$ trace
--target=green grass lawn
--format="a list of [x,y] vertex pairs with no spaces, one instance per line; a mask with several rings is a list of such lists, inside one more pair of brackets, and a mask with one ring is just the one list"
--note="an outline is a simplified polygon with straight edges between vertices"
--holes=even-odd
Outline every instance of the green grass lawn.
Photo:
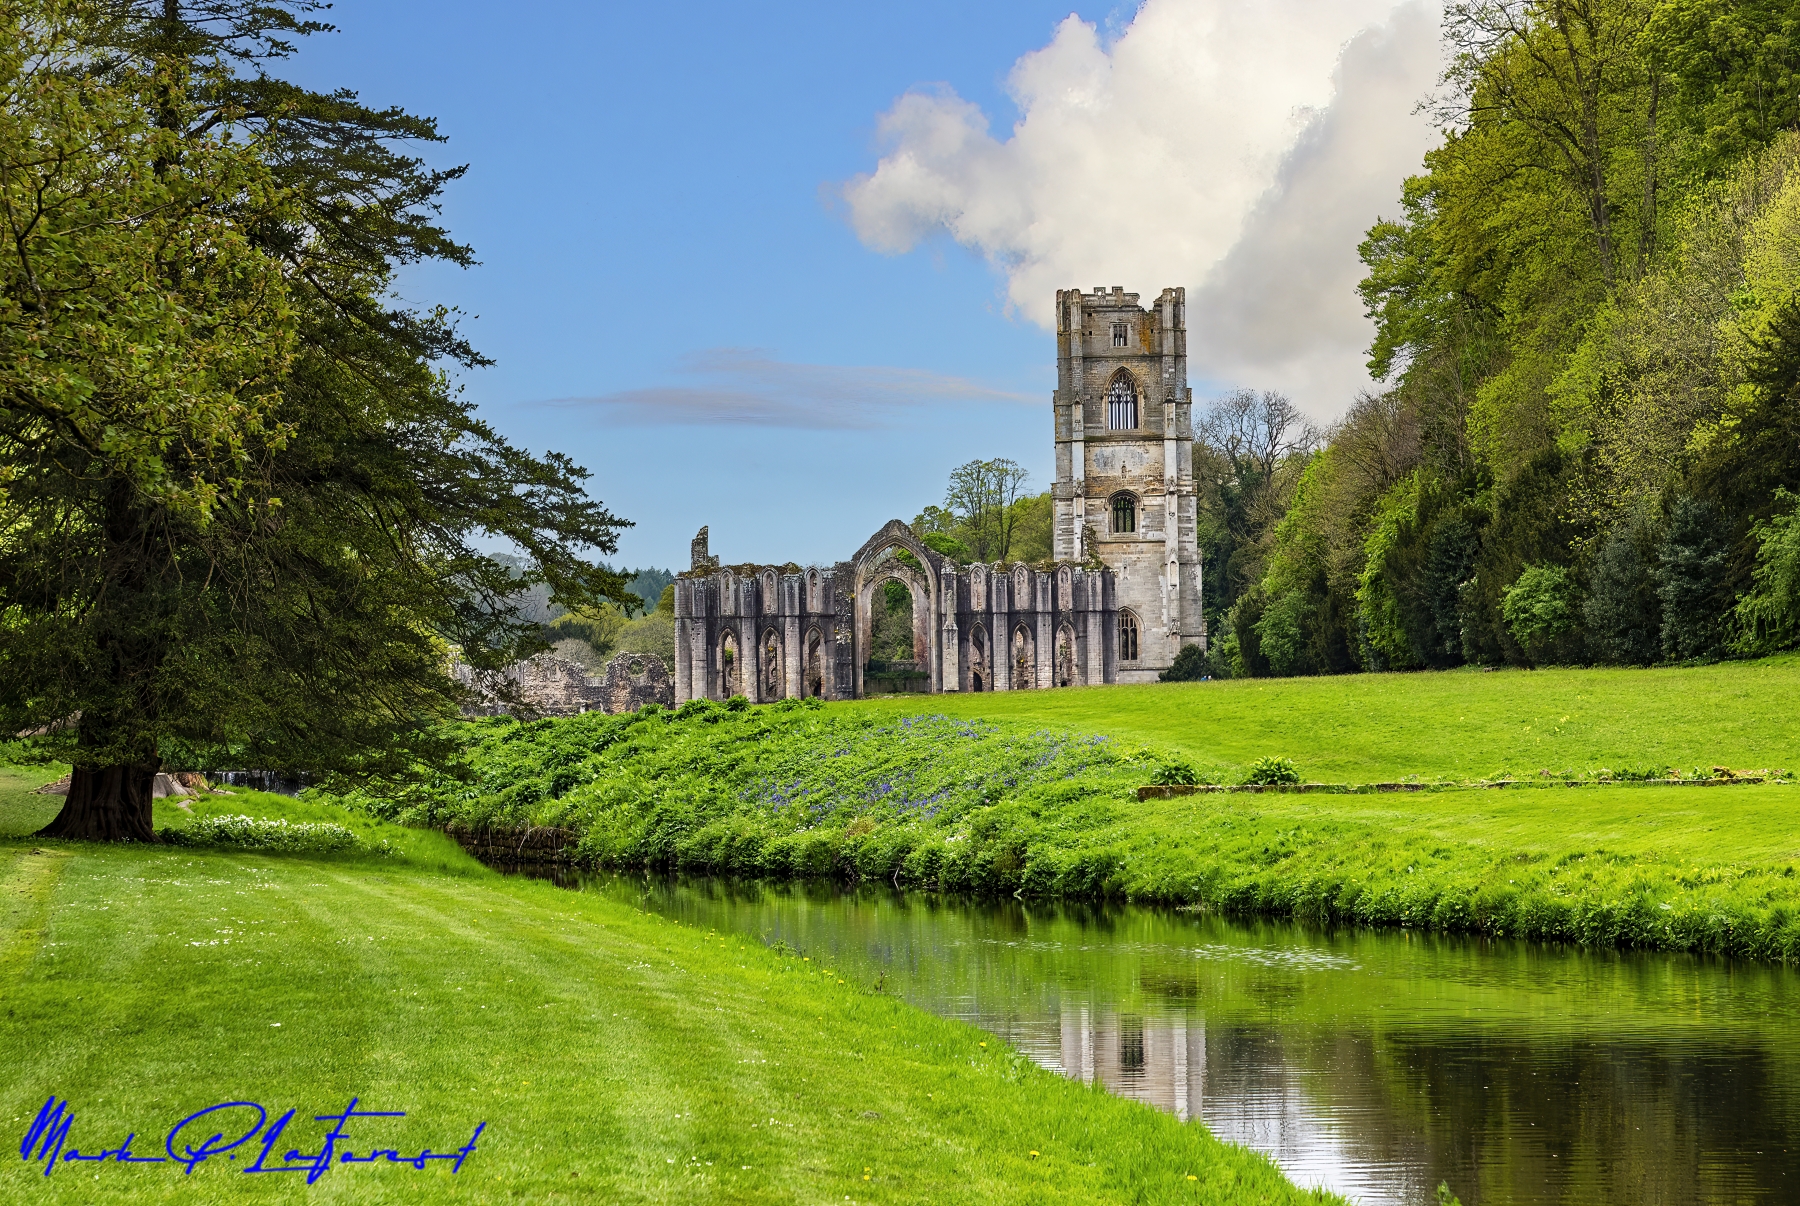
[[[600,866],[854,881],[1043,897],[1122,897],[1337,924],[1398,926],[1784,960],[1800,957],[1800,784],[1550,786],[1535,770],[1678,768],[1800,769],[1800,744],[1788,700],[1800,689],[1800,657],[1692,669],[1422,674],[897,698],[818,707],[787,703],[735,710],[703,701],[670,713],[466,726],[474,781],[424,780],[397,797],[361,802],[386,816],[451,818],[476,826],[560,826],[580,834],[579,855]],[[1135,791],[1172,758],[1189,758],[1214,781],[1235,782],[1257,757],[1291,755],[1311,780],[1464,782],[1508,771],[1534,786],[1355,795],[1214,793],[1140,802]]]
[[877,699],[842,706],[888,716],[927,713],[1018,720],[1109,734],[1181,750],[1228,782],[1261,756],[1291,756],[1307,780],[1369,782],[1407,777],[1473,779],[1497,773],[1660,764],[1800,769],[1800,656],[1690,668],[1460,671],[1146,685]]
[[[353,1122],[351,1149],[452,1150],[488,1124],[461,1173],[396,1166],[336,1167],[308,1191],[296,1175],[242,1176],[256,1142],[183,1175],[178,1166],[61,1163],[47,1180],[40,1164],[0,1161],[0,1200],[19,1202],[322,1200],[353,1202],[1145,1202],[1272,1203],[1334,1200],[1298,1192],[1263,1158],[1212,1139],[1205,1130],[1042,1071],[977,1030],[928,1016],[826,966],[731,936],[701,932],[597,897],[489,873],[439,835],[413,831],[402,857],[346,854],[323,858],[174,847],[109,847],[0,837],[0,1001],[0,1121],[16,1143],[50,1094],[70,1101],[76,1119],[67,1143],[91,1154],[137,1131],[136,1155],[157,1154],[165,1131],[184,1115],[228,1099],[297,1111],[291,1147],[315,1152],[326,1125],[305,1120],[346,1106],[407,1111],[406,1119]],[[196,812],[234,810],[360,825],[367,838],[390,828],[322,806],[245,793],[195,802]],[[0,782],[0,809],[14,832],[54,808],[23,797],[46,773],[10,771]],[[159,823],[181,823],[183,811],[159,804]]]

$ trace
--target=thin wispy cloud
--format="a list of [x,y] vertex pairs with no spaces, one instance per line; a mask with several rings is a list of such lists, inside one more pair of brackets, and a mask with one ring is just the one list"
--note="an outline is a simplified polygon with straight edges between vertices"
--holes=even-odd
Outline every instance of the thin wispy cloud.
[[694,354],[681,361],[673,384],[625,390],[600,395],[551,399],[536,405],[596,412],[610,424],[627,426],[746,425],[825,430],[868,430],[894,425],[906,411],[933,404],[1019,404],[1045,401],[1037,396],[1001,390],[972,380],[920,369],[883,366],[837,366],[784,362],[758,349],[723,348]]

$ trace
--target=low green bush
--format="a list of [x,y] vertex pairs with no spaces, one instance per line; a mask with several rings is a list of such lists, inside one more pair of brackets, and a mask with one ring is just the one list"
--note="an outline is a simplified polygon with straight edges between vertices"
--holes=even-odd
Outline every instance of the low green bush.
[[1200,776],[1194,767],[1188,763],[1177,759],[1165,759],[1157,764],[1150,777],[1150,783],[1156,785],[1195,785],[1200,783]]
[[287,820],[231,815],[201,817],[186,825],[161,829],[156,836],[165,843],[177,845],[234,847],[244,849],[302,853],[331,853],[356,849],[363,844],[348,827],[328,822],[291,822]]
[[1286,757],[1264,757],[1257,760],[1252,766],[1243,781],[1247,785],[1279,785],[1296,784],[1300,782],[1300,776],[1293,761]]

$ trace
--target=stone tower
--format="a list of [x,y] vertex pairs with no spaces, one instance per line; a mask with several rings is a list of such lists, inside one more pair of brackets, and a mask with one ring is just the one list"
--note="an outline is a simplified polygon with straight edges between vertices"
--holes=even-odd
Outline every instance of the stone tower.
[[1118,682],[1153,681],[1185,643],[1205,646],[1192,462],[1191,393],[1187,386],[1184,288],[1165,288],[1150,310],[1139,307],[1139,295],[1115,287],[1057,292],[1058,387],[1053,396],[1056,449],[1055,558],[1099,561],[1115,574],[1119,620]]

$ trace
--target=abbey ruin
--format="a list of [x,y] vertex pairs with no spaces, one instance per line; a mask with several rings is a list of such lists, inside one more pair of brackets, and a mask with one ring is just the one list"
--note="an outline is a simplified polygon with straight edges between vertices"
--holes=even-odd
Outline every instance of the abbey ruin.
[[[1191,460],[1191,393],[1186,384],[1185,291],[1166,288],[1149,311],[1139,306],[1138,295],[1115,288],[1057,294],[1058,387],[1051,398],[1056,455],[1054,560],[1043,565],[959,564],[929,548],[898,519],[886,524],[850,559],[828,567],[720,565],[703,527],[692,545],[690,569],[675,582],[675,701],[744,695],[756,703],[788,698],[852,699],[902,683],[933,692],[1012,690],[1154,680],[1184,644],[1205,645]],[[890,580],[905,586],[912,599],[912,661],[900,666],[872,661],[876,593]]]

